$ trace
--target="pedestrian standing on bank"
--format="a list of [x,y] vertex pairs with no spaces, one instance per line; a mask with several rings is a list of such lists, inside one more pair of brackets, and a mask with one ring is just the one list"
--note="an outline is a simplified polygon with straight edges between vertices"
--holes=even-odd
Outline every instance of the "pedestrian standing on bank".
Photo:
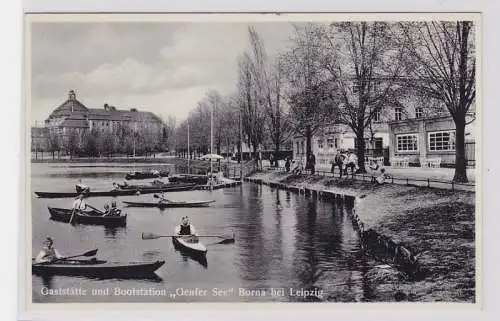
[[316,161],[315,156],[313,153],[310,153],[308,158],[307,165],[309,170],[310,170],[312,175],[316,174],[315,173],[315,165]]

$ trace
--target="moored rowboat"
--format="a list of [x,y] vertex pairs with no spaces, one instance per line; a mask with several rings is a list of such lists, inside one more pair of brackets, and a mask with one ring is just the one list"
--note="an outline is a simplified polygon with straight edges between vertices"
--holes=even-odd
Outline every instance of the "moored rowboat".
[[177,201],[155,202],[139,202],[123,201],[123,203],[131,207],[155,207],[161,208],[184,207],[203,207],[208,205],[211,203],[215,202],[215,200],[208,200],[206,201]]
[[[74,222],[76,223],[92,225],[103,225],[112,227],[115,226],[126,226],[126,219],[127,215],[125,214],[118,216],[102,216],[102,214],[96,211],[92,210],[90,211],[75,211],[74,216]],[[48,207],[51,219],[59,222],[69,223],[72,215],[73,211],[72,209],[57,208]]]
[[[91,197],[110,196],[114,197],[119,196],[126,196],[140,194],[158,193],[167,192],[175,192],[192,190],[197,184],[175,184],[171,186],[159,187],[143,188],[135,189],[113,190],[111,191],[89,192],[84,195]],[[75,197],[79,195],[78,193],[74,192],[34,192],[40,198],[64,198]]]
[[112,277],[117,278],[121,277],[134,278],[140,278],[154,275],[154,272],[163,265],[166,261],[144,262],[132,262],[126,263],[114,262],[110,262],[103,260],[98,260],[92,259],[90,260],[75,260],[59,261],[55,263],[36,263],[32,264],[32,273],[38,275],[58,275],[77,276],[100,277]]

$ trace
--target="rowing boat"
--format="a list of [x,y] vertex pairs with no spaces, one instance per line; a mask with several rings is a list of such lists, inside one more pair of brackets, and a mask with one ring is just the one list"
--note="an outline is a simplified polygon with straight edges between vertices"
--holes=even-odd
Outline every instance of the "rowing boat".
[[141,172],[127,173],[125,177],[126,180],[136,180],[153,178],[164,177],[168,177],[170,172],[166,171],[158,171],[152,172],[154,171],[150,172]]
[[118,184],[119,188],[123,190],[137,190],[141,191],[154,190],[159,190],[161,189],[167,191],[174,189],[174,190],[180,188],[191,188],[197,185],[194,183],[173,183],[175,184],[167,183],[152,183],[149,185],[140,184],[138,185]]
[[[110,227],[126,226],[126,221],[127,215],[125,214],[118,216],[104,216],[100,213],[94,210],[89,211],[75,211],[74,216],[74,222],[77,223],[91,225],[102,225]],[[48,207],[51,219],[57,221],[68,223],[70,222],[73,211],[73,209],[56,208]]]
[[208,205],[211,203],[215,202],[215,200],[199,201],[173,201],[167,200],[163,202],[139,202],[123,201],[123,203],[130,207],[154,207],[163,208],[184,207],[203,207]]
[[92,260],[65,260],[54,263],[36,263],[32,264],[32,273],[38,275],[57,275],[76,276],[99,277],[103,278],[107,277],[120,278],[118,277],[139,278],[153,275],[155,271],[163,265],[166,261],[144,262],[131,262],[127,263],[113,262],[102,260],[90,259]]
[[177,174],[179,175],[169,176],[169,181],[173,183],[175,182],[190,183],[195,183],[199,185],[203,185],[207,184],[209,178],[205,175],[182,174]]
[[[112,197],[133,195],[140,194],[160,193],[165,192],[176,192],[192,190],[197,184],[175,184],[170,186],[160,187],[143,188],[135,189],[113,190],[111,191],[93,192],[92,191],[85,194],[86,196],[91,197],[112,196]],[[66,198],[75,197],[79,195],[78,193],[74,192],[34,192],[40,198]]]
[[207,252],[207,248],[199,241],[198,237],[194,236],[187,235],[185,236],[173,236],[172,239],[175,249],[176,249],[187,254],[194,255],[200,257],[205,257]]

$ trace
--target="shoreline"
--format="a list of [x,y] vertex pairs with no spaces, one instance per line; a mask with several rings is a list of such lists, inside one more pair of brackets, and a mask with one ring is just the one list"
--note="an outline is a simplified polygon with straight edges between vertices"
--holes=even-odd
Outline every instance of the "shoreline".
[[351,216],[354,226],[358,231],[365,254],[380,264],[380,268],[367,272],[367,280],[378,300],[387,301],[414,301],[433,302],[437,301],[462,302],[476,302],[475,279],[475,192],[390,184],[379,186],[372,183],[347,179],[305,175],[297,176],[282,172],[269,171],[256,173],[246,178],[247,181],[264,184],[305,194],[315,194],[320,199],[329,194],[337,194],[352,197],[354,202],[353,212]]

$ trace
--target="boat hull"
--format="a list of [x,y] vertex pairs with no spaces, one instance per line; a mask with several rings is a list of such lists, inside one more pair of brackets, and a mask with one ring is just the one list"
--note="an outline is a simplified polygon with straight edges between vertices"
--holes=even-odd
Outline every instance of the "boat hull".
[[[129,189],[114,191],[90,192],[86,194],[89,197],[97,197],[112,196],[110,197],[127,196],[141,194],[159,193],[166,192],[173,192],[188,191],[193,189],[197,184],[187,184],[182,186],[171,186],[159,188],[155,187],[151,188]],[[40,198],[69,198],[78,196],[79,194],[75,192],[34,192]]]
[[172,237],[172,240],[175,248],[180,251],[188,254],[200,256],[205,256],[207,252],[207,250],[205,246],[200,242],[194,243],[190,243],[186,241],[181,237]]
[[169,172],[165,171],[160,171],[159,173],[145,172],[138,172],[130,173],[126,174],[125,179],[128,180],[137,180],[155,178],[163,177],[167,177],[169,176]]
[[[74,222],[79,224],[94,225],[102,225],[110,227],[121,227],[126,226],[126,220],[127,216],[126,214],[118,216],[108,216],[102,217],[99,212],[93,211],[76,211],[74,215]],[[73,210],[71,209],[56,208],[48,207],[51,219],[60,222],[69,223],[70,221]]]
[[144,262],[136,262],[126,263],[110,262],[99,260],[72,260],[65,263],[52,263],[48,264],[42,263],[38,263],[32,264],[32,274],[39,275],[55,275],[76,276],[99,277],[105,278],[109,277],[116,278],[122,277],[131,278],[137,278],[151,276],[155,275],[155,271],[163,265],[166,261]]
[[214,202],[216,202],[212,200],[208,201],[195,201],[189,202],[191,201],[182,202],[170,201],[165,203],[151,202],[137,202],[123,201],[123,203],[130,207],[151,207],[164,208],[187,207],[205,207]]

